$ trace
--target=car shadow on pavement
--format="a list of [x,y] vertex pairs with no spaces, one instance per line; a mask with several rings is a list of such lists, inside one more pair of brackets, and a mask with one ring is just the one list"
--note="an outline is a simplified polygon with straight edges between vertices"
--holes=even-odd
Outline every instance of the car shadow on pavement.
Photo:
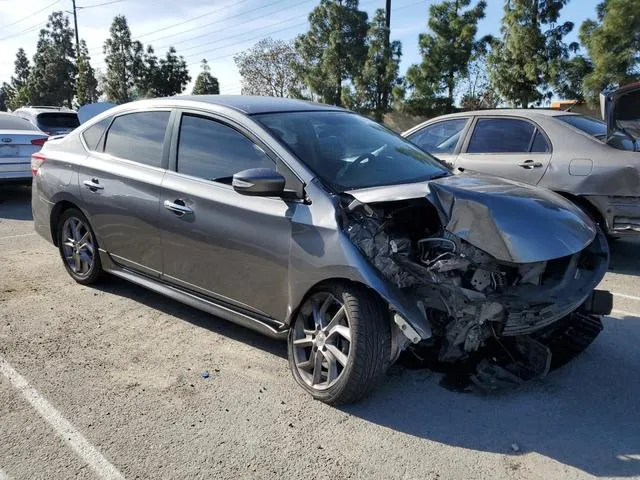
[[617,273],[640,276],[640,240],[620,239],[610,243],[610,260],[609,271]]
[[31,188],[28,186],[14,185],[2,185],[0,188],[0,219],[27,220],[32,220],[31,201]]
[[124,280],[112,276],[108,276],[92,287],[98,290],[118,296],[129,298],[194,325],[262,350],[273,355],[286,359],[287,355],[286,342],[276,340],[262,335],[226,320],[207,313]]
[[345,411],[361,418],[394,430],[444,444],[473,450],[511,455],[514,461],[523,453],[533,452],[596,476],[615,476],[626,477],[640,475],[640,343],[640,317],[604,318],[605,329],[592,345],[579,357],[546,378],[500,394],[458,393],[446,390],[437,383],[441,375],[425,371],[404,371],[401,375],[390,376],[385,385],[368,399],[358,404],[346,407]]

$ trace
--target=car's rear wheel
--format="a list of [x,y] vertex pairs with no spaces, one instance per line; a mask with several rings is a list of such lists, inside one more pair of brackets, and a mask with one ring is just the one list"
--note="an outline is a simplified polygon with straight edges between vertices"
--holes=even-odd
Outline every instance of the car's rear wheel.
[[63,212],[59,219],[57,235],[59,250],[66,270],[75,281],[82,284],[91,284],[97,281],[103,273],[98,251],[98,246],[94,234],[86,217],[78,209],[72,208]]
[[288,344],[289,363],[295,380],[316,399],[331,404],[339,404],[357,401],[365,396],[382,381],[390,362],[391,339],[390,324],[384,305],[375,293],[366,288],[346,283],[332,283],[317,290],[310,295],[300,309],[291,327]]

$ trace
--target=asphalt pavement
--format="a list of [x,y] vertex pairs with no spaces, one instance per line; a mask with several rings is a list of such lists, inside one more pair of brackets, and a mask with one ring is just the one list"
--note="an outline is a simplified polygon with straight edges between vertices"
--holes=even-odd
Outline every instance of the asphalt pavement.
[[286,344],[266,338],[113,277],[94,287],[79,286],[65,273],[56,249],[33,232],[28,187],[0,187],[0,479],[139,478],[241,478],[520,479],[640,478],[640,241],[619,240],[612,245],[611,269],[600,286],[614,292],[614,312],[604,320],[604,331],[583,355],[546,378],[500,394],[456,393],[439,386],[440,374],[394,366],[383,386],[363,403],[336,409],[312,400],[293,381],[286,362]]

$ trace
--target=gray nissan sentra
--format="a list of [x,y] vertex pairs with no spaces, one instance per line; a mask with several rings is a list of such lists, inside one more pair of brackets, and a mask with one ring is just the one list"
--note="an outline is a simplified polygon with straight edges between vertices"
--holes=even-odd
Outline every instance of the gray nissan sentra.
[[80,284],[94,283],[106,272],[275,338],[288,338],[289,362],[294,378],[312,397],[334,404],[359,400],[375,387],[401,352],[443,364],[462,364],[475,384],[486,389],[544,376],[586,348],[602,329],[600,316],[611,312],[611,295],[595,289],[608,267],[608,242],[597,226],[577,207],[550,191],[498,178],[470,174],[454,175],[434,158],[377,123],[340,108],[287,99],[215,95],[146,100],[115,107],[91,119],[64,138],[50,140],[32,159],[35,230],[58,247],[65,269]]

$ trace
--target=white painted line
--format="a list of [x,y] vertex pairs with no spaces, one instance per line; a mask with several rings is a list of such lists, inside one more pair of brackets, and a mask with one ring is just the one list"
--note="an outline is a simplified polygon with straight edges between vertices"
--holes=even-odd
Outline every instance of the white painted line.
[[10,480],[10,478],[1,468],[0,471],[0,480]]
[[613,292],[611,292],[614,297],[618,297],[632,300],[639,301],[640,301],[640,297],[624,294]]
[[622,315],[635,317],[640,318],[640,313],[628,312],[628,311],[613,309],[612,312],[613,313]]
[[37,235],[37,233],[33,232],[34,233],[23,234],[6,236],[4,237],[0,237],[0,240],[8,239],[13,238],[25,237],[30,236]]
[[64,439],[77,454],[97,473],[100,478],[108,480],[124,480],[123,475],[87,441],[85,437],[77,430],[42,396],[6,361],[0,356],[0,372],[20,392],[23,397],[53,428],[60,437]]

